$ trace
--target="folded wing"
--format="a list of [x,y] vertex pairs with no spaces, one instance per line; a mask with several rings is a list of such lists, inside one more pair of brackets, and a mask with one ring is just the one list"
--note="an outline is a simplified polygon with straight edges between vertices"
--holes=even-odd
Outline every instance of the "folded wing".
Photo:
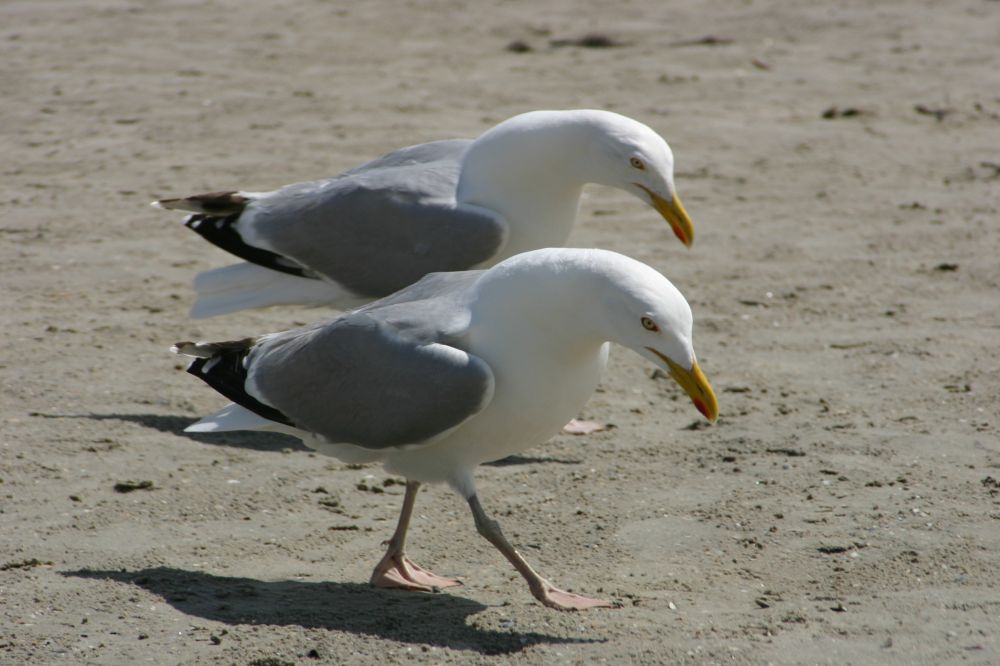
[[491,368],[481,359],[456,346],[469,319],[465,298],[480,272],[432,275],[398,295],[320,324],[268,336],[225,343],[177,343],[175,351],[197,357],[188,370],[240,405],[272,421],[315,433],[334,443],[347,443],[371,449],[422,444],[457,426],[483,409],[491,401],[495,384]]

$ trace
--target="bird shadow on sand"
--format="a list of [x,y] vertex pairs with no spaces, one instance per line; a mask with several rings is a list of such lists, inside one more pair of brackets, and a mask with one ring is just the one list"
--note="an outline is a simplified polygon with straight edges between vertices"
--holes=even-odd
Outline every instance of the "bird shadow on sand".
[[561,458],[557,458],[548,456],[532,456],[512,455],[505,458],[495,461],[483,463],[484,466],[501,467],[546,463],[568,465],[573,465],[582,464],[581,460]]
[[[280,433],[253,431],[236,431],[216,433],[191,433],[183,430],[197,420],[187,416],[154,414],[66,414],[34,412],[30,415],[37,418],[47,418],[86,419],[98,421],[119,421],[132,423],[142,426],[207,444],[232,447],[258,451],[282,452],[287,450],[300,451],[311,451],[298,438]],[[582,464],[580,460],[540,456],[513,455],[501,460],[485,463],[486,466],[502,467],[546,463],[568,465]]]
[[298,438],[279,433],[254,431],[236,431],[216,433],[191,433],[183,430],[197,420],[186,416],[154,414],[56,414],[35,412],[31,416],[45,418],[65,418],[86,419],[98,421],[118,421],[127,422],[211,445],[227,446],[258,451],[282,452],[286,450],[303,451],[311,451]]
[[486,609],[486,605],[451,594],[429,594],[375,589],[367,585],[351,583],[287,581],[262,581],[249,578],[230,577],[166,567],[154,567],[135,571],[86,569],[60,572],[62,576],[111,581],[138,586],[157,596],[182,613],[230,625],[288,625],[341,631],[417,645],[435,646],[494,655],[515,653],[535,644],[580,644],[605,642],[601,639],[553,636],[532,632],[500,631],[476,627],[468,622],[469,617]]

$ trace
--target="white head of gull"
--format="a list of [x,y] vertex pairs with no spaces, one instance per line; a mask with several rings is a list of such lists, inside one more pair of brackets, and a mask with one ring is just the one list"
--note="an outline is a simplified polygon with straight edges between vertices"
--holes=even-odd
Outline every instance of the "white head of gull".
[[423,590],[458,584],[414,565],[404,554],[405,535],[420,483],[447,482],[469,502],[477,528],[524,576],[537,600],[557,609],[580,609],[611,604],[560,590],[538,575],[504,537],[498,524],[487,516],[477,496],[473,472],[480,463],[502,459],[549,438],[581,408],[597,386],[607,360],[609,341],[628,347],[669,373],[710,421],[719,413],[716,398],[696,359],[692,343],[692,313],[684,297],[664,276],[645,264],[608,250],[541,249],[515,256],[488,270],[433,274],[397,294],[360,309],[305,328],[227,343],[177,343],[173,351],[197,357],[188,370],[236,402],[187,428],[197,432],[245,429],[272,429],[300,436],[309,447],[349,462],[381,461],[387,471],[407,477],[407,488],[400,520],[387,552],[372,574],[373,585]]
[[156,207],[192,211],[184,223],[213,244],[244,259],[244,263],[200,273],[194,281],[198,297],[191,314],[197,318],[277,304],[327,304],[344,310],[395,292],[429,273],[486,268],[523,251],[565,244],[575,222],[582,189],[589,182],[627,190],[659,212],[686,246],[693,242],[693,226],[673,185],[674,158],[666,141],[646,125],[617,113],[599,110],[530,111],[502,122],[474,140],[437,141],[399,149],[330,179],[293,184],[270,192],[225,191],[154,202]]

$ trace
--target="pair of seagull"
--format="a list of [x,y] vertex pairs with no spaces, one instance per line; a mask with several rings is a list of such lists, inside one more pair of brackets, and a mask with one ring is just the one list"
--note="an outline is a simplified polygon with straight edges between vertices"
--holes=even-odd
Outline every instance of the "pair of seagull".
[[604,250],[562,248],[573,226],[583,185],[596,182],[631,192],[659,212],[686,246],[693,242],[693,227],[673,185],[673,153],[657,132],[634,120],[605,110],[533,111],[504,121],[474,140],[440,141],[404,148],[327,180],[290,185],[270,193],[220,192],[155,202],[160,208],[190,210],[186,225],[246,262],[198,275],[195,318],[278,304],[327,304],[349,312],[313,325],[270,335],[220,343],[180,342],[172,350],[195,358],[188,370],[234,402],[187,429],[202,432],[248,429],[279,431],[298,436],[311,448],[347,462],[377,462],[407,480],[400,520],[370,581],[376,586],[428,591],[460,584],[420,567],[405,555],[405,540],[418,490],[423,483],[447,483],[468,501],[478,530],[523,575],[536,599],[554,609],[577,610],[613,604],[558,589],[532,569],[481,506],[472,473],[479,464],[515,454],[551,436],[581,409],[601,379],[611,341],[627,346],[670,374],[709,421],[719,413],[716,398],[697,362],[692,343],[692,313],[684,297],[664,276],[641,262]]

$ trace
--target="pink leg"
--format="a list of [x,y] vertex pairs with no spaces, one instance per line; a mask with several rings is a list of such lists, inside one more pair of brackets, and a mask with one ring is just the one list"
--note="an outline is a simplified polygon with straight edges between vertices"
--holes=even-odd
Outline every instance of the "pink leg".
[[477,530],[503,554],[526,580],[534,597],[546,606],[559,610],[582,610],[601,607],[619,607],[620,605],[613,602],[589,598],[558,589],[536,573],[524,559],[505,538],[498,523],[486,515],[476,495],[473,495],[468,501],[474,517]]
[[458,581],[439,576],[418,566],[405,556],[404,549],[406,535],[420,483],[413,481],[407,481],[402,510],[396,530],[388,543],[388,550],[375,569],[369,583],[377,587],[429,592],[438,589],[462,584]]

